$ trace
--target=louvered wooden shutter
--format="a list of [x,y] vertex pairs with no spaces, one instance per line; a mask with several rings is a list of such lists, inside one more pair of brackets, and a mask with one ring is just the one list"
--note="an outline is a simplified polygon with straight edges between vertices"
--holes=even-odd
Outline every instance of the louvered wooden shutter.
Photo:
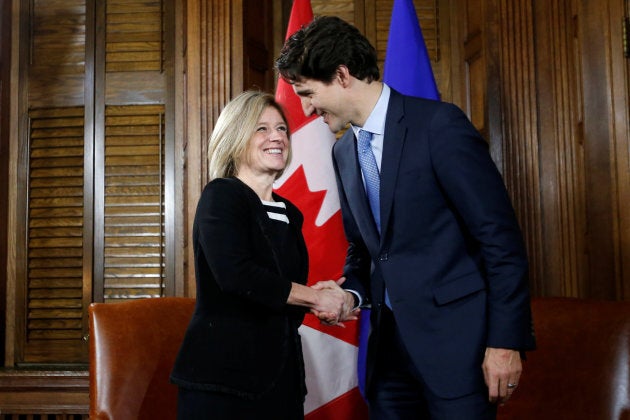
[[163,296],[164,276],[164,231],[163,214],[164,210],[163,117],[163,105],[148,106],[112,106],[106,108],[105,169],[105,197],[104,300]]
[[[102,294],[103,301],[134,298],[158,297],[164,294],[165,265],[164,202],[164,156],[164,96],[162,83],[164,16],[163,3],[159,1],[108,0],[106,4],[105,68],[108,92],[105,109],[104,228]],[[154,91],[158,91],[156,99],[149,96]],[[144,105],[140,102],[156,102],[162,103]]]
[[30,154],[27,253],[28,266],[27,270],[26,359],[32,362],[47,362],[49,354],[61,350],[69,362],[79,360],[83,333],[82,321],[85,304],[83,300],[83,222],[84,112],[82,107],[31,110],[30,115]]
[[18,292],[19,305],[17,342],[19,350],[17,364],[87,363],[86,325],[89,302],[163,296],[168,289],[166,261],[174,259],[167,252],[165,186],[168,179],[173,182],[173,175],[167,174],[167,143],[175,141],[166,122],[167,78],[165,68],[165,27],[165,15],[164,2],[147,0],[109,0],[90,2],[83,0],[34,1],[28,15],[30,55],[27,86],[28,134],[23,136],[29,156],[24,160],[25,224],[24,262],[23,275]]
[[107,0],[106,15],[106,29],[107,33],[106,40],[106,72],[151,71],[161,71],[163,62],[163,46],[162,42],[163,26],[163,7],[161,1],[147,1]]

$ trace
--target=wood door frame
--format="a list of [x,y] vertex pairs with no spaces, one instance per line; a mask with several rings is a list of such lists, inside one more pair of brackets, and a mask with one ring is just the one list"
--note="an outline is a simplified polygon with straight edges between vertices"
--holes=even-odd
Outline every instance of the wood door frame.
[[[0,180],[9,180],[9,158],[10,148],[9,138],[10,116],[10,78],[11,48],[2,48],[0,58]],[[8,189],[8,183],[0,181],[0,267],[6,267],[7,263]],[[11,45],[11,5],[11,0],[0,0],[0,45]],[[6,299],[0,299],[0,330],[4,331],[6,327]],[[0,270],[0,296],[6,297],[7,283],[6,270]],[[5,350],[5,338],[3,334],[0,338],[0,361],[4,360]]]

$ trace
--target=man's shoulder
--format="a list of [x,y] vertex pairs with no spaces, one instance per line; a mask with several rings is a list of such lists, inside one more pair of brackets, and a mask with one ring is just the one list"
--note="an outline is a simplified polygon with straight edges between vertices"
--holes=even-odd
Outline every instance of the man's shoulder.
[[[450,120],[458,118],[465,115],[462,109],[454,103],[438,100],[416,97],[402,94],[398,92],[392,91],[387,117],[389,121],[401,121],[405,120],[408,124],[424,126],[430,121],[434,121],[443,119]],[[408,116],[412,116],[411,120]]]
[[436,110],[445,109],[460,109],[456,104],[446,101],[420,97],[404,94],[392,88],[391,88],[390,101],[390,105],[410,107],[410,106]]

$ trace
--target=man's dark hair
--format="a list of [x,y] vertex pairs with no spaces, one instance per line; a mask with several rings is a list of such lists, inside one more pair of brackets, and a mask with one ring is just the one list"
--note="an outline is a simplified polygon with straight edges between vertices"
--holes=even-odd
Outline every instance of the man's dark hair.
[[276,67],[281,77],[291,83],[307,78],[323,82],[327,84],[331,83],[339,66],[345,65],[353,77],[370,82],[380,78],[376,50],[357,28],[337,17],[331,16],[319,16],[308,25],[300,29],[286,41],[276,62]]

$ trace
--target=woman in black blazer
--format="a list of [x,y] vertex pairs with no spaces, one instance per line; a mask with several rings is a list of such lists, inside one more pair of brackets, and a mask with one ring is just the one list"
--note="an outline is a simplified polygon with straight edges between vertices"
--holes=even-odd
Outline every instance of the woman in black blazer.
[[289,134],[287,120],[280,106],[270,94],[249,91],[241,94],[229,103],[220,115],[209,142],[209,169],[211,181],[205,188],[199,201],[193,226],[196,284],[196,306],[171,375],[171,381],[179,386],[178,419],[302,419],[306,392],[301,344],[298,330],[307,309],[334,324],[344,299],[344,292],[334,287],[317,290],[305,286],[308,272],[308,254],[301,231],[303,216],[295,206],[272,191],[273,183],[282,173],[290,158]]

